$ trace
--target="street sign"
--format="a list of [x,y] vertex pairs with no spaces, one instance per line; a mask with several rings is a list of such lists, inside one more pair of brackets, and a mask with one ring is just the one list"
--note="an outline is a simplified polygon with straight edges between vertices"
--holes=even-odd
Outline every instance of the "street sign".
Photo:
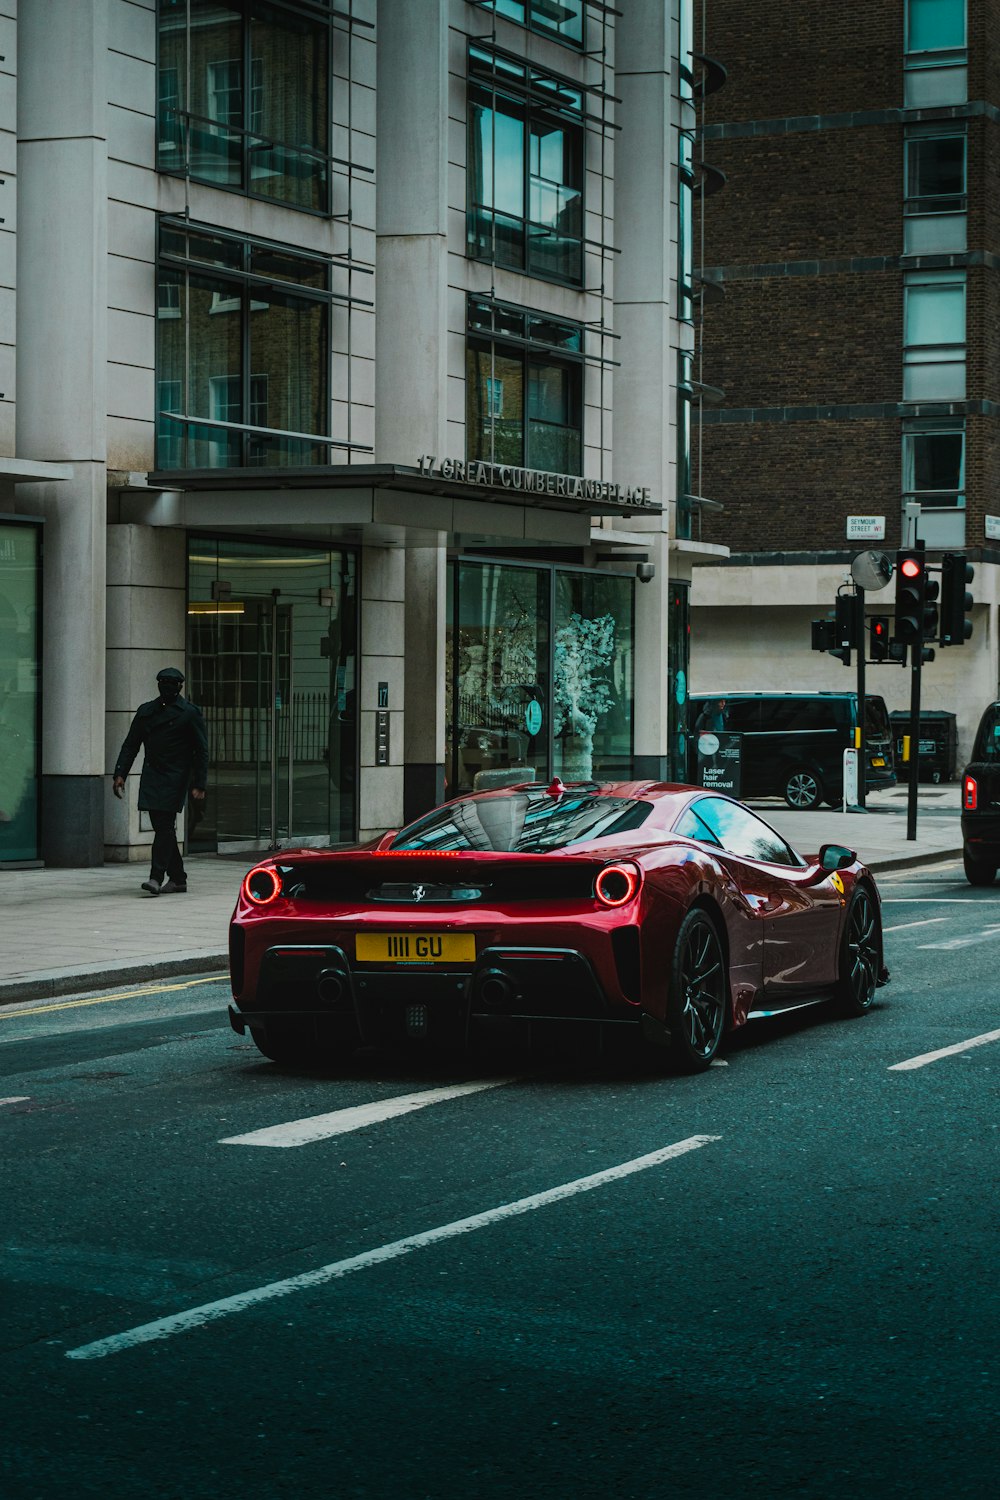
[[995,540],[1000,539],[1000,516],[985,515],[985,536],[987,540]]
[[884,541],[886,532],[886,516],[862,515],[849,515],[846,519],[846,540],[863,541]]

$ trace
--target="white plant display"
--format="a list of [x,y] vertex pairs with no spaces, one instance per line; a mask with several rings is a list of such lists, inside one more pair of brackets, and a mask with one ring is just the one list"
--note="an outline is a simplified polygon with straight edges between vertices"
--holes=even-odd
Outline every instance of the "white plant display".
[[556,735],[567,734],[562,773],[565,780],[592,780],[594,735],[600,719],[614,704],[614,694],[608,674],[613,658],[615,643],[615,619],[610,613],[594,618],[585,618],[574,611],[555,634],[554,729]]

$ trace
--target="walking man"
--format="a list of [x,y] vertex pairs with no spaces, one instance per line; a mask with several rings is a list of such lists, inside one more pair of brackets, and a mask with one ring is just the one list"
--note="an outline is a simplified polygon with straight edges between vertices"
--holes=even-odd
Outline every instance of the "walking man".
[[207,777],[208,741],[201,709],[180,696],[184,675],[175,667],[164,668],[157,675],[158,697],[139,706],[119,754],[113,774],[114,796],[122,798],[126,779],[141,746],[146,752],[139,784],[138,808],[149,813],[154,833],[150,875],[141,887],[151,895],[187,893],[187,880],[176,837],[176,816],[182,811],[189,788],[193,799],[204,800]]

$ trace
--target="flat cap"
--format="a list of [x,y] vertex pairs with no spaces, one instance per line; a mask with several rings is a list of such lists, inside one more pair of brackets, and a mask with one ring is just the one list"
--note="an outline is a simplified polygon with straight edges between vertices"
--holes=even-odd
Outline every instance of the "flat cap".
[[165,679],[177,680],[181,682],[185,681],[184,674],[178,669],[172,666],[160,670],[157,674],[157,681]]

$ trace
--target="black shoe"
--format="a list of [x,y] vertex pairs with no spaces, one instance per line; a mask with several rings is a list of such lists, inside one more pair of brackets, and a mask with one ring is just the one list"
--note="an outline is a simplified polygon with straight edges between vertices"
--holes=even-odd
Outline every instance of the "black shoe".
[[187,894],[187,886],[186,882],[177,882],[172,879],[167,879],[164,884],[160,887],[159,894]]
[[142,882],[141,888],[153,896],[158,896],[164,888],[159,881],[152,878]]

